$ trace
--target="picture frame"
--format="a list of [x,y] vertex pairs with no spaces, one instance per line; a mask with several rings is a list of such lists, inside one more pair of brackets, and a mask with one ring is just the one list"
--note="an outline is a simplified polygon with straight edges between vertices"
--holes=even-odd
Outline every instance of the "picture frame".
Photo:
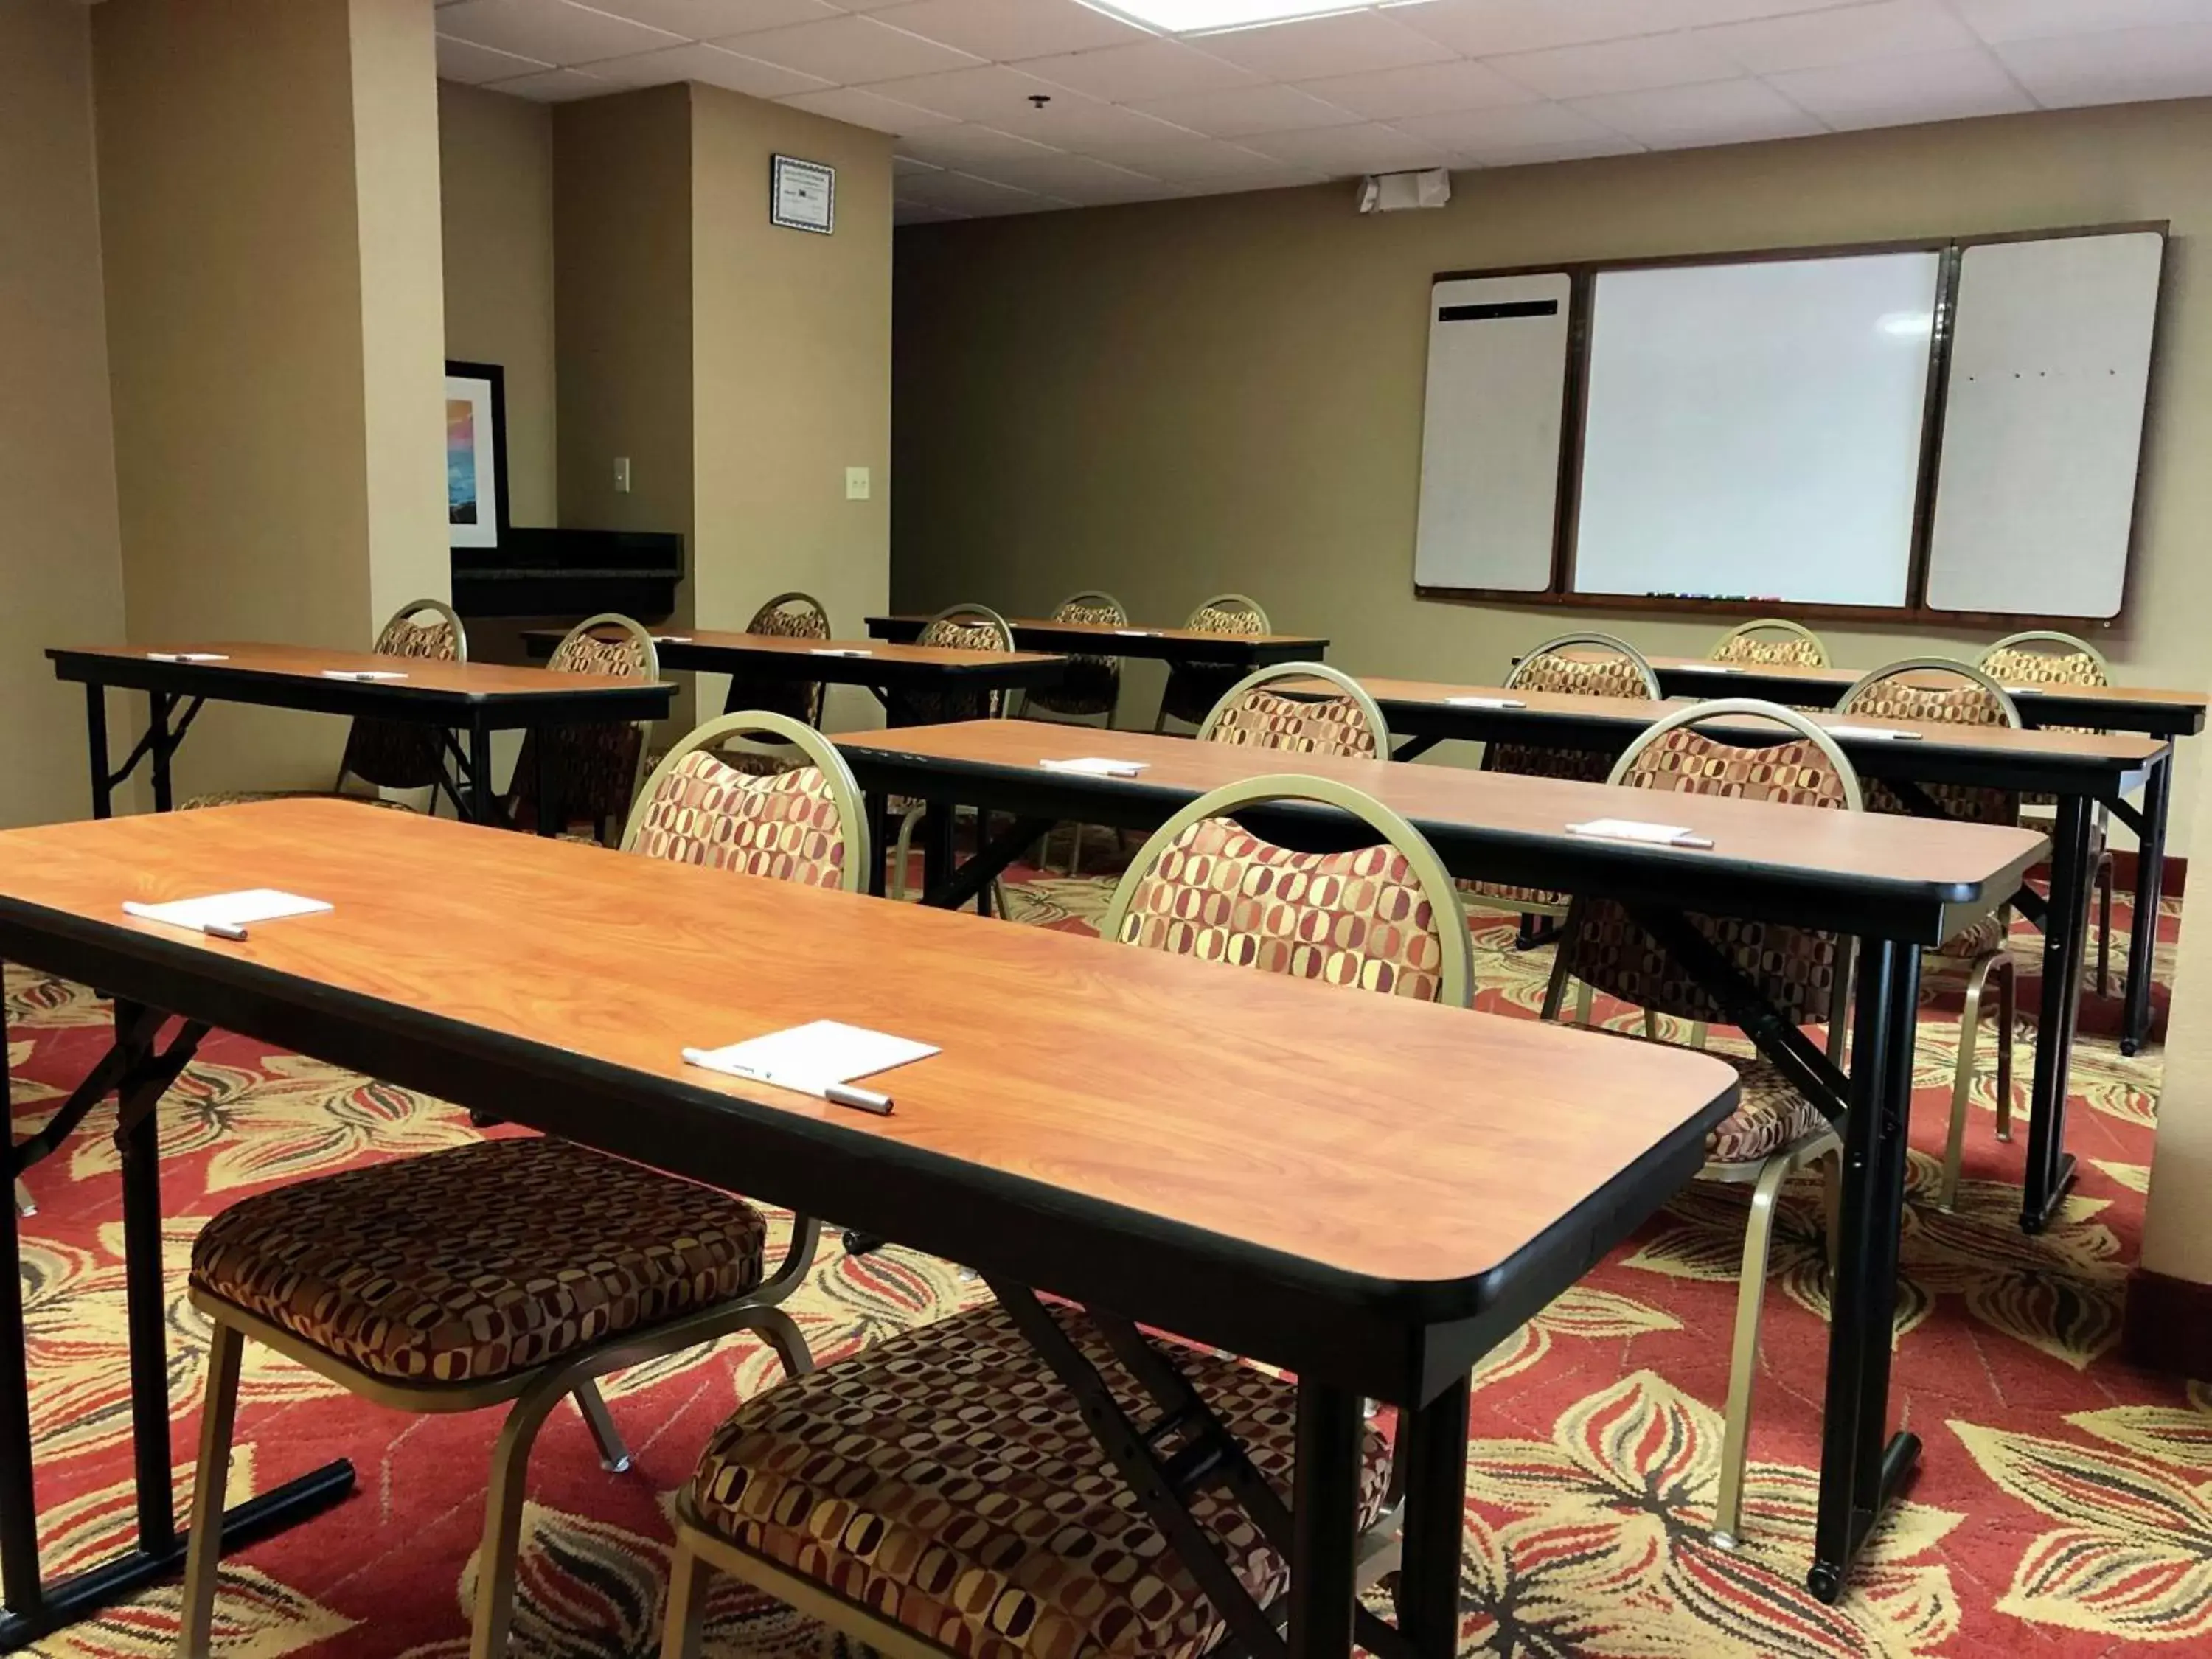
[[501,365],[448,360],[446,363],[446,460],[450,549],[497,549],[509,530],[504,375]]
[[835,200],[835,169],[828,165],[779,154],[773,155],[770,199],[771,222],[774,225],[826,235],[834,233]]

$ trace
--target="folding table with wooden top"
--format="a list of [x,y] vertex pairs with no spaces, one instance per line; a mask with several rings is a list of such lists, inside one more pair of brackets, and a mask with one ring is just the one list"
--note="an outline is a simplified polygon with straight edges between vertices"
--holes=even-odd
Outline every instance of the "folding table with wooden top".
[[[1225,634],[1177,628],[1167,629],[1037,619],[1008,619],[1018,649],[1160,660],[1176,667],[1203,663],[1255,668],[1284,662],[1322,660],[1330,642],[1328,637],[1275,633],[1249,635]],[[918,613],[870,617],[866,620],[872,635],[900,643],[915,641],[929,618]]]
[[[539,800],[546,799],[550,746],[541,733],[549,726],[656,720],[669,714],[676,688],[668,683],[274,644],[222,641],[179,646],[49,647],[57,678],[85,684],[93,813],[97,819],[111,815],[113,790],[148,761],[156,812],[172,809],[171,760],[200,710],[210,701],[428,725],[441,731],[461,777],[461,789],[443,786],[457,808],[482,824],[501,821],[493,785],[490,736],[495,730],[538,730]],[[145,691],[149,701],[149,726],[118,769],[110,769],[106,692],[111,687]],[[539,833],[554,834],[554,815],[540,811]],[[342,678],[364,672],[401,677],[372,680]],[[469,734],[465,751],[450,736],[459,730]]]
[[[1707,1132],[1735,1107],[1735,1073],[1715,1058],[867,898],[304,799],[0,832],[0,957],[111,990],[116,1000],[140,1548],[67,1583],[40,1582],[20,1287],[11,1262],[0,1297],[0,1644],[19,1646],[181,1565],[172,1501],[155,1118],[161,1088],[215,1024],[775,1205],[824,1212],[976,1269],[1018,1309],[1042,1292],[1297,1372],[1298,1455],[1291,1501],[1246,1506],[1292,1571],[1286,1608],[1222,1607],[1263,1659],[1345,1659],[1354,1642],[1389,1659],[1455,1652],[1471,1368],[1695,1175]],[[896,1105],[883,1118],[684,1064],[684,1046],[717,1046],[826,1018],[939,1044],[942,1053],[874,1079]],[[1232,1438],[1200,1415],[1131,1425],[1094,1369],[1048,1354],[1164,1536],[1194,1554],[1193,1494],[1257,1480]],[[1396,1405],[1407,1445],[1397,1631],[1354,1601],[1353,1559],[1364,1395]],[[119,905],[267,884],[331,902],[329,913],[258,926],[235,944],[126,917]],[[342,1462],[264,1494],[237,1537],[291,1522],[350,1487]],[[532,950],[512,949],[514,916],[533,919]],[[154,1046],[167,1016],[188,1022],[166,1048]]]
[[[1924,786],[1949,784],[2052,795],[2058,805],[2051,842],[2050,903],[2025,886],[2012,902],[2044,934],[2040,1003],[2022,1196],[2021,1224],[2030,1233],[2043,1231],[2072,1185],[2075,1164],[2064,1147],[2065,1105],[2087,935],[2087,911],[2094,869],[2093,809],[2099,805],[2124,811],[2125,795],[2138,791],[2162,804],[2170,793],[2172,745],[2163,738],[2129,732],[2109,734],[1814,714],[1864,778],[1880,779],[1923,817],[1942,818],[1945,811]],[[1407,738],[1396,757],[1407,760],[1453,738],[1578,748],[1614,757],[1662,710],[1648,701],[1378,678],[1362,680],[1396,733]],[[2147,1021],[2155,929],[2157,871],[2147,865],[2142,877],[2149,913],[2131,932],[2127,979],[2130,1009],[2139,998]],[[1700,728],[1748,744],[1774,740],[1775,727],[1753,720]],[[1869,735],[1887,729],[1917,734],[1903,740]]]
[[[1809,1587],[1830,1602],[1841,1595],[1852,1559],[1919,1456],[1917,1435],[1887,1436],[1887,1395],[1921,954],[2011,900],[2047,843],[2030,830],[1680,793],[1662,796],[1664,817],[1712,841],[1705,849],[1577,836],[1568,824],[1657,811],[1654,797],[1601,784],[1262,750],[1130,732],[1064,730],[1001,720],[842,736],[836,740],[865,790],[922,797],[937,813],[959,804],[1014,815],[1016,822],[958,869],[941,868],[926,884],[926,902],[958,905],[1058,820],[1153,829],[1202,793],[1261,775],[1308,774],[1340,781],[1384,801],[1427,837],[1455,874],[1618,899],[1677,957],[1756,1046],[1838,1127],[1844,1141],[1838,1270],[1833,1291],[1819,1507]],[[1683,918],[1692,913],[1785,922],[1859,939],[1848,1078]],[[1259,833],[1304,844],[1345,833],[1346,819],[1327,808],[1282,805],[1239,817]],[[1041,763],[1082,754],[1142,763],[1133,778],[1065,772]]]

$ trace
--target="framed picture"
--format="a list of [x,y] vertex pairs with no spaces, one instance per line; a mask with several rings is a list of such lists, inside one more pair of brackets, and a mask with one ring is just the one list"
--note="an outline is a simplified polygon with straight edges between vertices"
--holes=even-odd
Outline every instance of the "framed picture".
[[834,230],[835,172],[830,166],[777,154],[772,163],[771,221],[778,226],[830,235]]
[[505,483],[507,455],[503,369],[500,365],[449,361],[446,362],[446,452],[450,548],[497,549],[508,528],[508,508]]

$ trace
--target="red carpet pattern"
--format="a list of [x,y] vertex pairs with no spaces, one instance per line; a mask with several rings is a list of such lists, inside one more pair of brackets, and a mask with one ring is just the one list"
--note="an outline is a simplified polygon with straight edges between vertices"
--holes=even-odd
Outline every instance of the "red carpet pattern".
[[[1957,1212],[1934,1204],[1958,991],[1937,976],[1925,998],[1893,1412],[1928,1443],[1922,1475],[1870,1547],[1851,1595],[1831,1610],[1804,1593],[1818,1449],[1826,1295],[1817,1185],[1787,1192],[1769,1291],[1744,1548],[1731,1554],[1708,1543],[1746,1189],[1693,1185],[1589,1277],[1488,1356],[1478,1373],[1468,1495],[1463,1652],[1553,1659],[1705,1659],[1705,1656],[2087,1656],[2212,1650],[2212,1394],[2128,1369],[2114,1355],[2125,1272],[2136,1250],[2159,1077],[2155,1055],[2125,1060],[2106,1040],[2079,1044],[2069,1138],[2083,1173],[2060,1224],[2031,1240],[2014,1225],[2021,1144],[1996,1141],[1987,1046]],[[217,1641],[233,1659],[463,1656],[485,1474],[498,1414],[408,1419],[355,1401],[314,1376],[249,1346],[232,1491],[237,1498],[343,1455],[360,1470],[357,1494],[319,1522],[247,1550],[225,1571]],[[546,1428],[533,1463],[514,1652],[535,1659],[614,1659],[656,1652],[667,1567],[668,1504],[719,1419],[778,1374],[757,1343],[744,1337],[608,1378],[605,1389],[636,1455],[627,1474],[602,1471],[581,1419],[566,1409]],[[187,1499],[207,1331],[182,1294],[191,1237],[228,1202],[274,1183],[472,1139],[465,1115],[439,1103],[233,1036],[216,1036],[165,1102],[161,1118],[170,1244],[170,1377],[179,1504]],[[131,1511],[119,1214],[110,1109],[27,1177],[40,1212],[27,1222],[24,1275],[47,1565],[53,1572],[94,1562],[127,1536]],[[984,1292],[952,1267],[896,1249],[851,1259],[832,1243],[791,1310],[824,1361],[975,1301]],[[82,989],[10,969],[6,989],[16,1134],[34,1130],[104,1046],[107,1009]],[[708,1651],[723,1659],[840,1655],[850,1644],[728,1582],[713,1607]],[[43,1644],[40,1654],[101,1659],[168,1652],[178,1612],[171,1586]],[[1513,951],[1510,920],[1479,918],[1480,1006],[1532,1017],[1549,953]],[[1022,872],[1008,890],[1018,921],[1085,931],[1104,905],[1107,883]],[[2179,914],[2172,903],[2160,919],[2163,962]],[[2033,974],[2033,938],[2014,941]]]

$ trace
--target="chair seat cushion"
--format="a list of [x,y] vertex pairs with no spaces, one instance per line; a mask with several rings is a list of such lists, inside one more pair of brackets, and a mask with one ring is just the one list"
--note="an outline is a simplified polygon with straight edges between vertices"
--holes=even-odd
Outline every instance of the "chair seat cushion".
[[2008,924],[2002,915],[1992,915],[1983,918],[1944,941],[1934,954],[1945,957],[1972,958],[1996,951],[2002,946],[2008,931]]
[[1804,1135],[1826,1125],[1826,1117],[1765,1059],[1732,1055],[1725,1056],[1738,1072],[1741,1087],[1737,1109],[1707,1133],[1707,1161],[1715,1164],[1753,1163],[1762,1160]]
[[1475,899],[1502,906],[1524,905],[1535,908],[1557,909],[1565,908],[1570,896],[1561,892],[1462,878],[1455,880],[1455,886],[1463,893]]
[[179,810],[196,810],[272,800],[310,799],[343,800],[369,806],[409,811],[416,810],[408,803],[374,795],[365,795],[338,791],[220,791],[195,795],[180,803]]
[[[689,1492],[691,1511],[703,1525],[736,1545],[966,1659],[1072,1659],[1090,1654],[1192,1659],[1218,1641],[1224,1627],[1085,1427],[1074,1399],[995,1302],[888,1340],[852,1359],[781,1385],[743,1406],[711,1438]],[[1295,1387],[1232,1358],[1176,1349],[1176,1362],[1287,1502],[1295,1457]],[[1193,1505],[1246,1588],[1265,1606],[1285,1589],[1286,1565],[1232,1504],[1210,1492]],[[1158,1414],[1083,1313],[1057,1307],[1053,1314],[1140,1424]],[[1381,1514],[1388,1483],[1388,1448],[1370,1428],[1359,1499],[1363,1527]]]
[[761,1283],[766,1224],[758,1212],[738,1199],[553,1139],[498,1140],[338,1173],[250,1197],[217,1216],[194,1241],[190,1282],[375,1377],[420,1382],[477,1382],[512,1375],[616,1335],[658,1325],[743,1296]]

